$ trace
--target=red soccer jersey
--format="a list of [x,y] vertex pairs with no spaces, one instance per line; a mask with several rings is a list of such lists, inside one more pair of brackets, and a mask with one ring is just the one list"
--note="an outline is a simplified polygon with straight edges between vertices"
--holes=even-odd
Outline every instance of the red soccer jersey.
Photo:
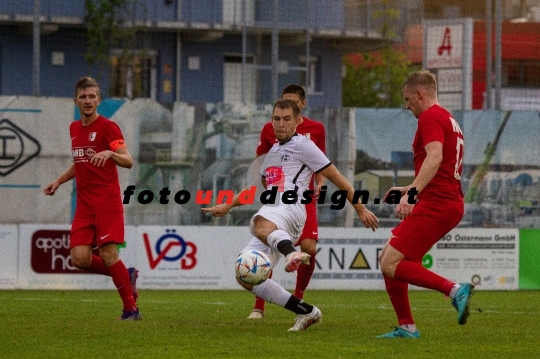
[[[325,129],[321,122],[311,120],[303,116],[303,121],[297,128],[298,133],[312,140],[323,153],[326,153],[325,148]],[[277,141],[272,125],[272,122],[267,122],[261,131],[259,144],[256,149],[256,154],[259,156],[268,153],[270,149]]]
[[464,145],[464,138],[461,130],[457,122],[448,111],[438,105],[434,105],[422,113],[418,120],[418,126],[413,143],[413,149],[415,172],[417,176],[426,157],[425,147],[429,142],[437,141],[443,144],[443,158],[436,174],[434,177],[419,195],[419,199],[425,198],[438,199],[450,199],[462,201],[463,195],[460,182],[462,170],[462,164]]
[[87,126],[83,126],[80,120],[73,122],[70,126],[70,132],[72,144],[72,153],[75,165],[75,177],[77,189],[76,215],[86,215],[111,211],[123,211],[116,163],[109,158],[103,167],[98,167],[90,163],[90,158],[96,153],[106,150],[112,150],[112,146],[119,140],[123,141],[123,135],[117,124],[100,115],[93,123]]

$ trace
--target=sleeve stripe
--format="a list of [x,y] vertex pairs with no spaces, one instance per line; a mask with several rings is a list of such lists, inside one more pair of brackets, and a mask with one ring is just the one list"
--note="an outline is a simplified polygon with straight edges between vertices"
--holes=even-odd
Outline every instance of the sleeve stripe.
[[124,139],[117,139],[119,140],[114,140],[109,143],[109,147],[112,151],[116,151],[117,149],[122,147],[126,147],[126,145]]
[[332,162],[329,162],[329,163],[317,171],[315,171],[315,173],[319,173],[331,165],[332,165]]

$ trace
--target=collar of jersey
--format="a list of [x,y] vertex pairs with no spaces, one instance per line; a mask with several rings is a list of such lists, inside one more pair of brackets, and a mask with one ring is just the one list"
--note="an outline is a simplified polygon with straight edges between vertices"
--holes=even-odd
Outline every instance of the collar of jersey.
[[279,145],[283,145],[290,141],[293,137],[298,135],[298,134],[296,131],[291,138],[290,137],[287,141],[279,142],[278,141]]

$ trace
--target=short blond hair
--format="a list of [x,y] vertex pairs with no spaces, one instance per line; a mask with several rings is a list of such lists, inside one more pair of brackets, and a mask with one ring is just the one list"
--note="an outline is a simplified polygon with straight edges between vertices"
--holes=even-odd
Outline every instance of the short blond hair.
[[402,86],[403,90],[407,86],[411,88],[422,87],[427,90],[432,91],[435,95],[437,92],[437,82],[436,78],[432,73],[427,70],[420,70],[414,72],[410,74],[404,82]]
[[77,80],[76,84],[75,85],[75,98],[77,98],[78,94],[79,91],[90,87],[94,87],[97,88],[97,94],[99,98],[101,98],[100,89],[98,84],[96,80],[89,76],[84,76]]

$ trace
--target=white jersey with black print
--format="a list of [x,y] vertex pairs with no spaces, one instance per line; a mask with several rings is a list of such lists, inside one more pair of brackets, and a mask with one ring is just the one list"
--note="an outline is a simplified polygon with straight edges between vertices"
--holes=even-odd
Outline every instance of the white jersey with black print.
[[331,164],[330,160],[326,156],[315,144],[314,142],[302,135],[294,134],[290,140],[282,144],[278,143],[274,144],[268,153],[261,169],[261,175],[266,178],[267,189],[271,190],[273,186],[278,186],[279,198],[286,191],[295,191],[298,195],[299,199],[302,199],[303,193],[309,189],[309,185],[313,174],[321,171]]

